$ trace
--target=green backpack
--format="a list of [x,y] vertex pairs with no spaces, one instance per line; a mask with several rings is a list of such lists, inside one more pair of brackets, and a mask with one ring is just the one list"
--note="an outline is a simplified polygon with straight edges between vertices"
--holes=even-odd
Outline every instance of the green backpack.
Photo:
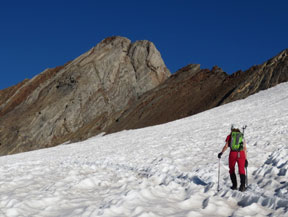
[[230,146],[232,151],[239,151],[243,150],[243,133],[239,132],[232,132],[231,135],[231,141]]

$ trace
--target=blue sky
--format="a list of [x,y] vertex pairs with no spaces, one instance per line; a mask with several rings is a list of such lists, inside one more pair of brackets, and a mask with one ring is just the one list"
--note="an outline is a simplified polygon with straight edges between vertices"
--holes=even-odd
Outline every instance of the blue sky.
[[91,0],[73,1],[52,1],[12,1],[0,2],[0,47],[1,71],[0,90],[15,84],[27,78],[31,78],[46,69],[62,65],[87,51],[106,37],[117,35],[126,37],[133,41],[146,39],[152,41],[160,52],[168,68],[173,72],[191,63],[200,63],[202,68],[210,68],[217,65],[229,74],[241,69],[246,71],[250,66],[262,63],[288,47],[288,34],[287,21],[288,3],[284,0],[265,1],[253,0],[230,1],[222,0],[203,0],[199,1],[187,0],[173,0],[119,1],[114,0],[104,1]]

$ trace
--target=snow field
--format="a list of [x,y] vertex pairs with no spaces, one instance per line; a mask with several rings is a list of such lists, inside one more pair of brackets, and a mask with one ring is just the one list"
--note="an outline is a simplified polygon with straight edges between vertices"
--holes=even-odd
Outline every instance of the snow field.
[[[81,216],[85,217],[102,216],[137,216],[141,217],[170,216],[288,216],[288,146],[287,142],[288,136],[288,83],[284,83],[275,87],[251,96],[244,100],[237,101],[187,118],[161,125],[142,129],[125,131],[105,136],[100,135],[82,142],[4,157],[0,157],[0,216],[7,217],[24,217]],[[224,144],[232,123],[240,127],[246,124],[245,137],[248,144],[248,178],[249,188],[245,193],[230,190],[231,185],[228,170],[228,150],[224,153],[220,162],[220,191],[217,193],[218,173],[218,162],[217,154],[221,151]]]

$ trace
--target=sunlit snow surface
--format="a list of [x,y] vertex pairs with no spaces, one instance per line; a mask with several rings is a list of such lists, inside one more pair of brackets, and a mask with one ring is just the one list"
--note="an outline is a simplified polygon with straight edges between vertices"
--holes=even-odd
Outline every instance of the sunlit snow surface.
[[[263,91],[248,98],[213,109],[194,116],[162,125],[136,130],[125,131],[106,136],[98,136],[83,142],[4,157],[0,157],[0,216],[11,217],[27,216],[31,217],[80,216],[139,216],[143,217],[168,216],[288,216],[288,82],[267,90]],[[231,123],[238,126],[247,125],[245,136],[248,143],[248,158],[249,162],[248,173],[249,189],[244,193],[230,190],[230,181],[228,171],[228,150],[222,156],[220,170],[220,191],[217,193],[218,173],[218,162],[217,154],[221,151],[226,137],[229,132]]]

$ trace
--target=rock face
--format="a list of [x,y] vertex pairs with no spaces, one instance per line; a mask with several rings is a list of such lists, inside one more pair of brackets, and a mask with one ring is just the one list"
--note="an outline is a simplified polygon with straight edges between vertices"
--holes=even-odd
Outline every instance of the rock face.
[[66,65],[52,69],[48,69],[30,80],[26,80],[15,86],[0,91],[0,154],[3,155],[32,150],[56,145],[73,139],[78,140],[86,138],[102,130],[114,122],[121,114],[125,108],[137,100],[141,95],[162,83],[171,75],[166,67],[159,52],[150,41],[138,41],[132,44],[129,39],[121,37],[111,37],[104,40],[92,49]]
[[189,65],[183,68],[169,78],[163,83],[156,88],[146,93],[131,107],[127,107],[117,122],[109,126],[105,131],[111,133],[126,129],[134,129],[164,123],[186,117],[226,103],[245,98],[257,92],[271,87],[283,82],[288,81],[288,50],[284,50],[280,54],[261,65],[255,66],[244,72],[239,71],[229,76],[216,66],[211,70],[205,69],[201,70],[199,65]]

